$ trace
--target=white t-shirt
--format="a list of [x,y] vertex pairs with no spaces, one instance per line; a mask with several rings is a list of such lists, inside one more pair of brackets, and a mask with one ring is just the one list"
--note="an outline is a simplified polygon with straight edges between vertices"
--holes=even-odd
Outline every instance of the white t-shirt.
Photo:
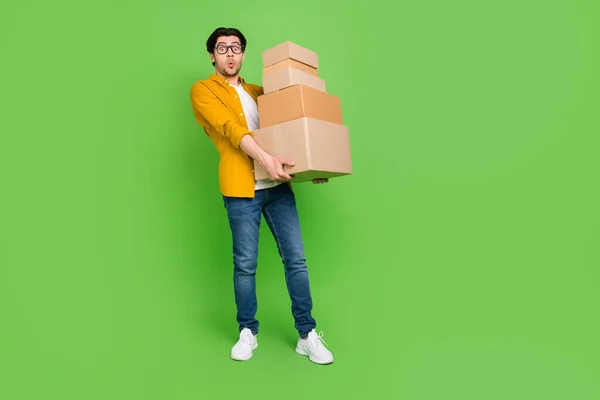
[[[259,129],[260,125],[259,120],[259,114],[257,105],[253,98],[244,90],[241,84],[237,85],[233,85],[229,85],[235,88],[241,101],[242,106],[249,130],[253,131]],[[266,179],[256,181],[255,186],[255,190],[265,189],[276,186],[282,182]]]

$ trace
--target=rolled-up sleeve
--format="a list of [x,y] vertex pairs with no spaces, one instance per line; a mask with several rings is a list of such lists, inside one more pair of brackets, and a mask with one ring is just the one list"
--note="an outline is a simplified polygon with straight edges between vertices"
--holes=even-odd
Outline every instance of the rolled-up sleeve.
[[222,103],[222,102],[210,89],[203,84],[197,84],[191,87],[190,95],[192,105],[197,122],[204,127],[213,131],[229,140],[235,148],[239,149],[242,138],[247,134],[253,135],[247,127],[240,123],[236,115]]

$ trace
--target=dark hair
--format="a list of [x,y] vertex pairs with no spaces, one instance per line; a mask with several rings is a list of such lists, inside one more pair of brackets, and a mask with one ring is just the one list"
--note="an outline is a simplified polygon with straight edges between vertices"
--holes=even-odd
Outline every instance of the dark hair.
[[[245,37],[238,29],[234,28],[219,27],[213,31],[213,32],[209,37],[206,42],[206,46],[208,53],[213,54],[218,38],[222,36],[235,36],[239,38],[242,46],[242,51],[245,51],[246,46],[247,42]],[[211,65],[215,65],[214,61]]]

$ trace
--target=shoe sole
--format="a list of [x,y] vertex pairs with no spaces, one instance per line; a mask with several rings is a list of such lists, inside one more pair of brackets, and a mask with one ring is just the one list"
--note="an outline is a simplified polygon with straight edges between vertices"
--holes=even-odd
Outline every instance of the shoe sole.
[[314,358],[304,350],[297,346],[295,350],[297,354],[304,356],[308,356],[309,360],[317,364],[323,365],[330,364],[334,362],[334,360],[328,361],[324,361],[318,360]]

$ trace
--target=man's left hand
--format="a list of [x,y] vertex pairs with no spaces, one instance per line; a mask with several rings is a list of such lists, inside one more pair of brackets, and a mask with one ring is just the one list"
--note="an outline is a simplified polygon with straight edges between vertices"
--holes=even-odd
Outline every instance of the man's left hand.
[[326,183],[329,181],[328,178],[320,178],[316,179],[314,179],[311,181],[315,184],[319,184]]

